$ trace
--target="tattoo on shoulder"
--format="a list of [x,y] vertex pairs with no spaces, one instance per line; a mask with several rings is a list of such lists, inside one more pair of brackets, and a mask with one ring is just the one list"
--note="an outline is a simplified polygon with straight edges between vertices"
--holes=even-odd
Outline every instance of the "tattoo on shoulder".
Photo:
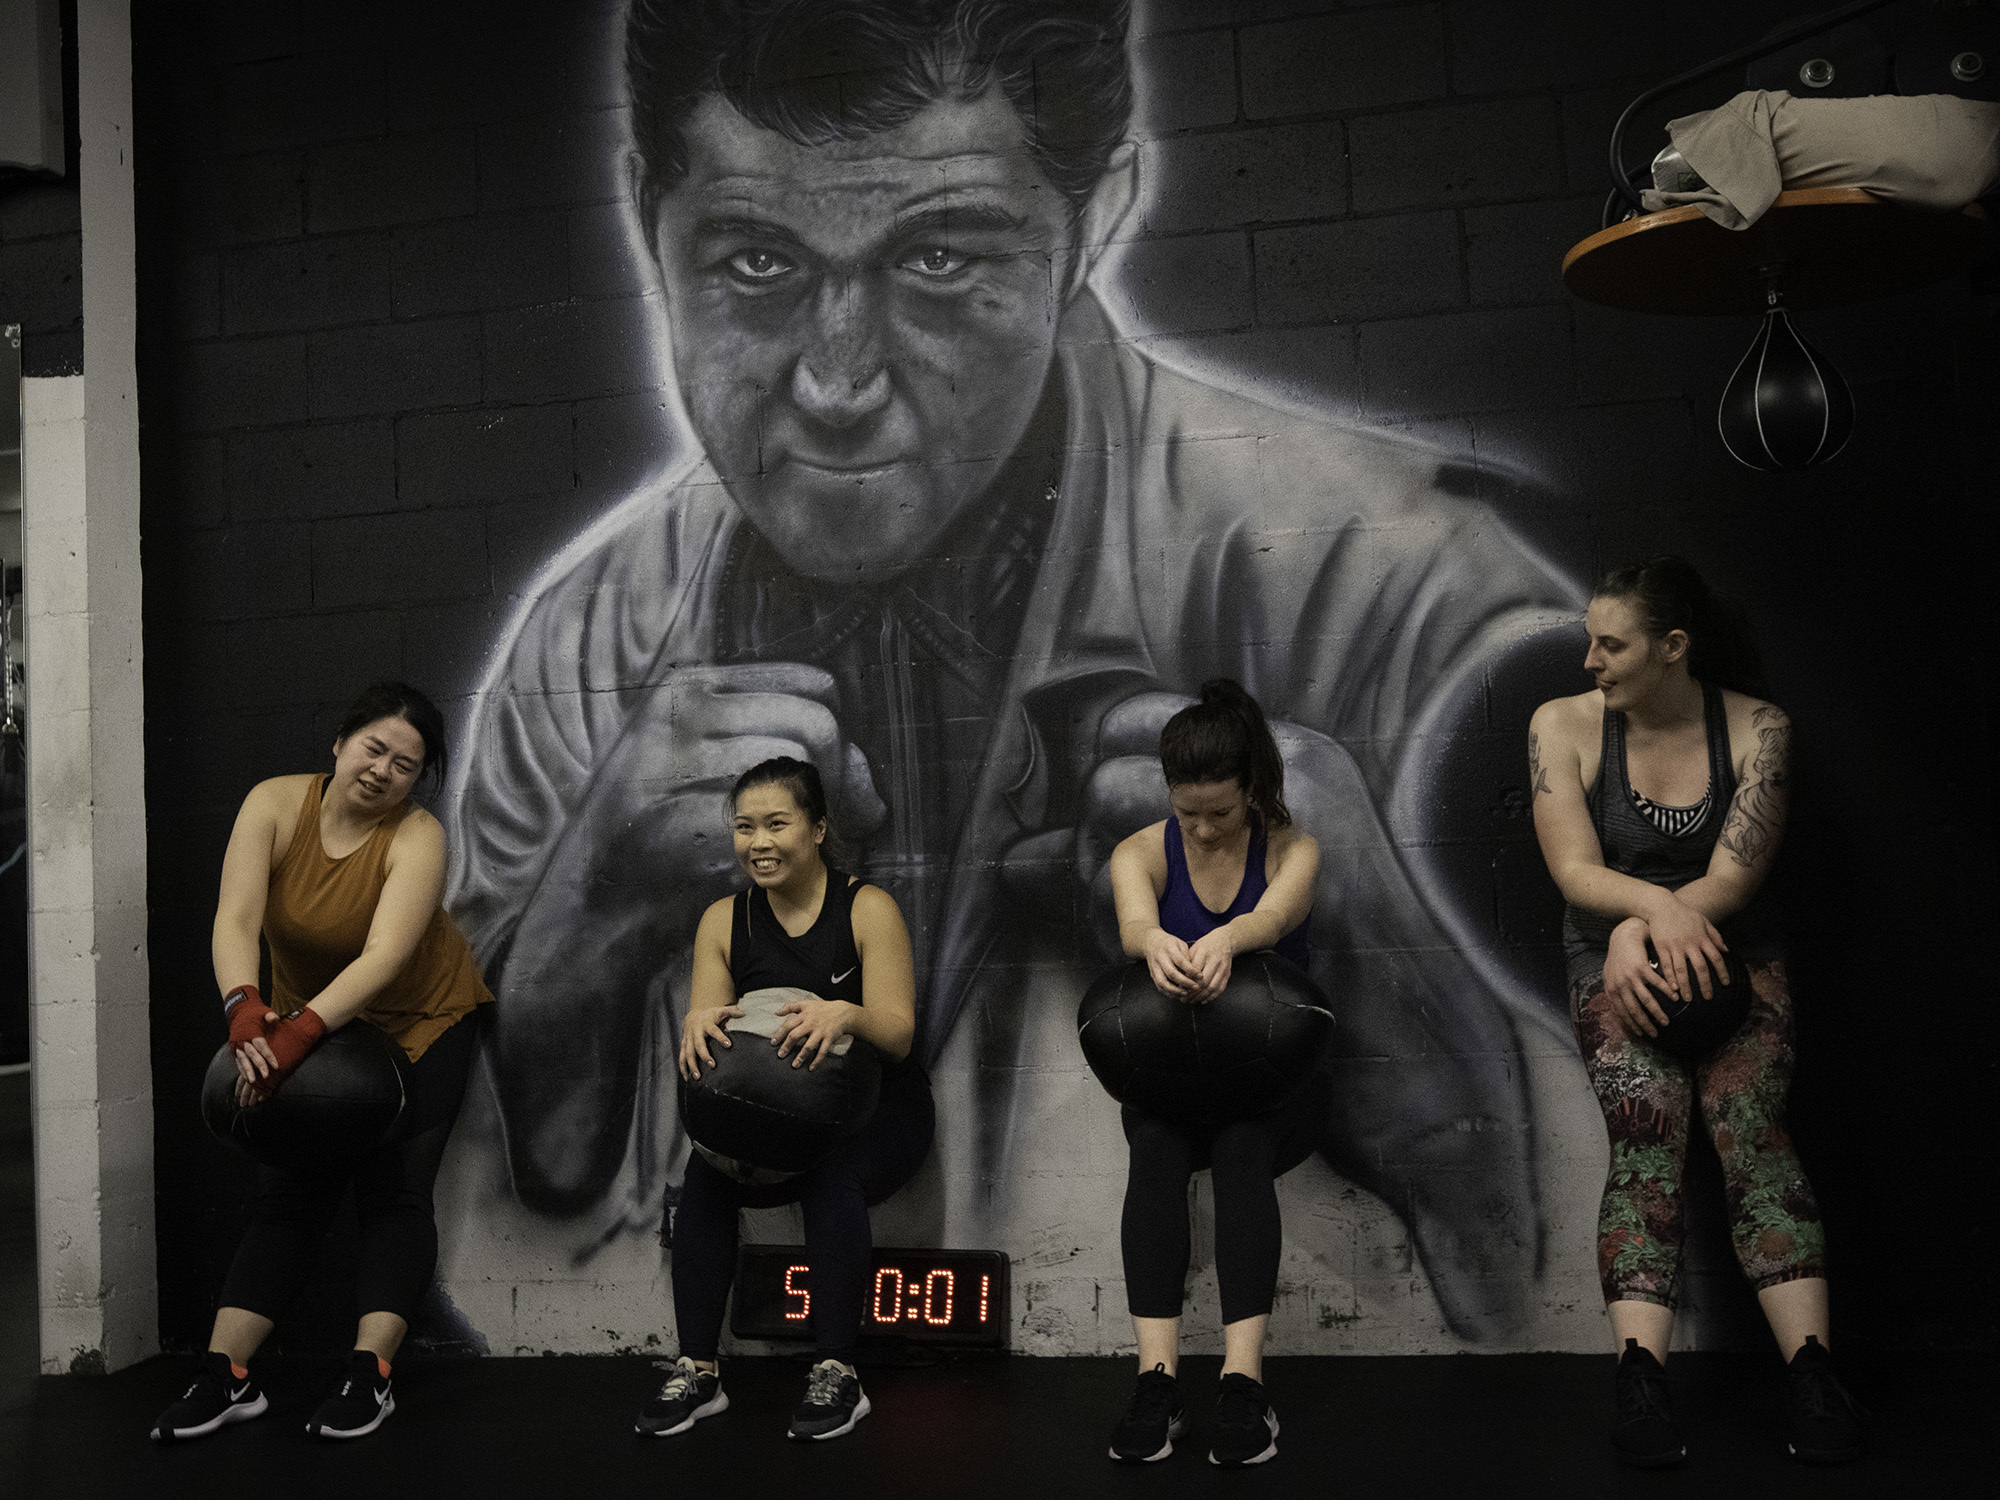
[[1532,795],[1552,794],[1552,789],[1549,784],[1546,771],[1541,762],[1539,752],[1539,735],[1531,729],[1528,738],[1529,769]]
[[1756,745],[1744,785],[1737,792],[1718,840],[1740,866],[1751,869],[1770,860],[1781,837],[1788,798],[1790,725],[1783,711],[1768,705],[1756,709],[1751,718]]

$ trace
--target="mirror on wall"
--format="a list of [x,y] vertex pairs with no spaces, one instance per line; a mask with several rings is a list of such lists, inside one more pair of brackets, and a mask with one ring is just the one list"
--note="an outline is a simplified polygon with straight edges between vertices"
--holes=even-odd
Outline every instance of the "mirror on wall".
[[21,608],[23,546],[21,384],[21,334],[18,325],[0,326],[0,580],[0,734],[0,1070],[25,1066],[28,1059],[27,864],[23,615]]

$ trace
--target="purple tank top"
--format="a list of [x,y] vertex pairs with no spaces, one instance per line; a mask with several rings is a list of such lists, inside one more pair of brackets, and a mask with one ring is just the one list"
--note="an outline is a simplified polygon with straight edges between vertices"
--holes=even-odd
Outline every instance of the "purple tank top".
[[[1207,909],[1193,889],[1187,866],[1181,832],[1177,818],[1168,818],[1164,830],[1168,876],[1165,890],[1159,902],[1159,918],[1162,929],[1189,944],[1238,916],[1252,912],[1268,887],[1265,871],[1266,838],[1261,819],[1253,817],[1243,876],[1233,902],[1220,914]],[[1305,971],[1310,969],[1309,916],[1274,945],[1276,952]]]

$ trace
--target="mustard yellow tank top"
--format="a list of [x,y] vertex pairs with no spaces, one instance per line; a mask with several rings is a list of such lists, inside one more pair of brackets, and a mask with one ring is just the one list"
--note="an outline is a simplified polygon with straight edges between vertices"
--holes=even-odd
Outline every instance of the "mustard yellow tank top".
[[[390,844],[411,806],[407,801],[385,816],[359,848],[339,860],[326,855],[317,824],[327,777],[315,776],[302,802],[290,844],[271,875],[263,927],[272,960],[272,1009],[283,1015],[304,1007],[362,952],[386,880],[385,866]],[[359,1016],[396,1039],[413,1064],[452,1024],[494,998],[482,978],[467,943],[447,911],[437,909],[405,968],[362,1009]]]

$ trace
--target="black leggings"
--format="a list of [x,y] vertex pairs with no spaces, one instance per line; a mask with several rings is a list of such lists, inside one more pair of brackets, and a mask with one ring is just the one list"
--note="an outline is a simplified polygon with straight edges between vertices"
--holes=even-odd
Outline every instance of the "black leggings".
[[704,1361],[715,1360],[735,1268],[739,1209],[801,1202],[812,1298],[811,1322],[818,1356],[851,1363],[860,1332],[872,1244],[868,1206],[885,1200],[913,1176],[929,1152],[935,1122],[930,1096],[926,1087],[882,1100],[868,1126],[813,1170],[774,1186],[747,1186],[724,1175],[697,1153],[691,1153],[671,1224],[672,1277],[679,1347],[682,1356]]
[[1193,1173],[1205,1165],[1213,1168],[1215,1256],[1224,1325],[1270,1313],[1274,1301],[1282,1240],[1275,1180],[1315,1149],[1331,1104],[1326,1077],[1318,1072],[1275,1114],[1217,1127],[1184,1126],[1125,1107],[1121,1114],[1131,1156],[1120,1231],[1129,1314],[1145,1318],[1177,1318],[1181,1313],[1191,1252],[1188,1188]]
[[347,1174],[305,1175],[260,1165],[257,1172],[254,1217],[233,1259],[220,1302],[275,1320],[305,1280],[350,1180],[354,1187],[360,1238],[356,1277],[357,1307],[364,1313],[389,1312],[410,1323],[435,1271],[438,1243],[431,1191],[463,1096],[475,1050],[478,1025],[475,1014],[449,1027],[409,1070],[406,1130]]

